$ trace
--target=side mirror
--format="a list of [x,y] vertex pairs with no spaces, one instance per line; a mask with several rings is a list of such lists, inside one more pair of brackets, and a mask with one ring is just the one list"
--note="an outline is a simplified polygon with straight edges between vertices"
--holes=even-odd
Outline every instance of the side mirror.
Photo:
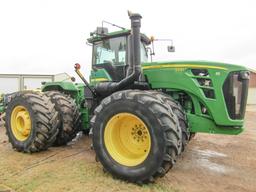
[[175,52],[175,47],[173,46],[167,46],[168,53],[169,52]]

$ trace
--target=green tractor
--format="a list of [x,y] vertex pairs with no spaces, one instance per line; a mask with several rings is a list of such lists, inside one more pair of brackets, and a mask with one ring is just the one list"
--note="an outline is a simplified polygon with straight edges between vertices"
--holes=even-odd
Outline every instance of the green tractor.
[[249,73],[246,67],[222,63],[201,61],[148,62],[148,48],[153,43],[153,39],[148,37],[140,32],[141,20],[141,15],[129,12],[129,17],[131,21],[131,30],[124,29],[114,32],[108,32],[107,28],[99,27],[91,35],[87,42],[92,45],[92,67],[89,83],[81,73],[79,64],[75,64],[75,70],[84,83],[64,82],[48,82],[43,85],[42,92],[25,91],[12,94],[9,98],[4,110],[6,114],[5,125],[10,142],[15,150],[30,153],[45,150],[51,146],[62,146],[71,141],[79,131],[90,134],[92,138],[92,146],[95,151],[97,159],[101,162],[105,170],[117,178],[136,183],[147,183],[165,175],[174,165],[177,159],[195,133],[203,133],[237,135],[243,131],[244,119],[248,89]]

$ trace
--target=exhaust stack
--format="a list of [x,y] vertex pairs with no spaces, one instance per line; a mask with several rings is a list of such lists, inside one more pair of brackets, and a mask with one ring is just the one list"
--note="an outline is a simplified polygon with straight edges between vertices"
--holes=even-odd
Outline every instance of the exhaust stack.
[[98,94],[102,96],[107,96],[114,92],[121,90],[133,84],[134,82],[135,81],[139,79],[141,72],[141,68],[140,45],[140,41],[141,37],[140,33],[141,21],[142,16],[141,15],[136,13],[131,13],[129,10],[128,14],[131,21],[131,34],[129,38],[130,44],[129,49],[129,66],[127,70],[126,77],[120,81],[118,82],[103,82],[96,85],[95,89]]

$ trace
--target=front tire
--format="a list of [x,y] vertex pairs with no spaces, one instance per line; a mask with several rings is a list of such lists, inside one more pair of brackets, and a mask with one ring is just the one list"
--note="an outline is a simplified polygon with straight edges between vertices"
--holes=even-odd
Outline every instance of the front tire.
[[137,183],[145,183],[153,181],[155,178],[164,176],[175,163],[179,151],[178,147],[181,142],[180,134],[177,131],[178,124],[174,114],[171,114],[167,107],[154,96],[144,91],[130,90],[117,92],[106,98],[102,102],[95,110],[95,114],[91,120],[92,131],[93,135],[93,147],[99,160],[102,164],[105,170],[111,173],[114,177]]

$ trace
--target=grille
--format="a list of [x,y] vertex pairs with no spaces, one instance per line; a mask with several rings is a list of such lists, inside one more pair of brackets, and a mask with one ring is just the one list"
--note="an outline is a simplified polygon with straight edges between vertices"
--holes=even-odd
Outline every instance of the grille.
[[239,72],[234,72],[230,73],[224,83],[223,88],[223,92],[225,99],[226,105],[229,115],[231,119],[243,119],[244,117],[247,100],[248,90],[249,76],[249,72],[247,71],[241,71]]

